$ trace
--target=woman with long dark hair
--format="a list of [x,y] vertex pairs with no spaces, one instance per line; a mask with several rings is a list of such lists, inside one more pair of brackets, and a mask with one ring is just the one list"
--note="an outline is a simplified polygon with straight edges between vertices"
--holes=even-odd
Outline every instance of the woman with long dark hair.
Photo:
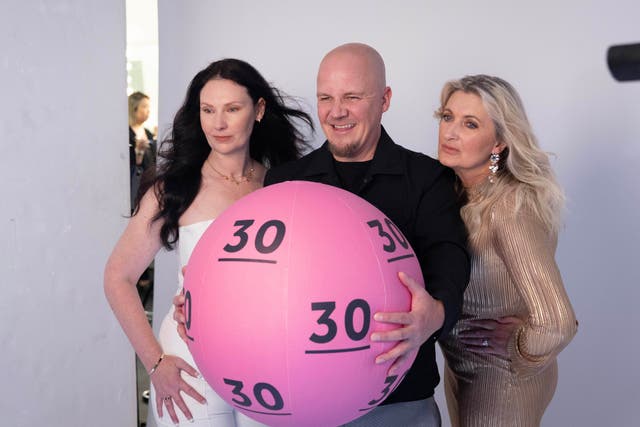
[[[233,58],[214,62],[195,76],[189,86],[184,103],[176,114],[170,136],[161,144],[159,168],[155,177],[150,176],[142,182],[130,221],[107,262],[104,283],[106,296],[117,318],[150,376],[151,386],[151,402],[158,425],[175,425],[187,421],[193,426],[252,426],[260,425],[236,412],[219,397],[197,373],[193,359],[186,345],[178,336],[172,306],[163,321],[158,339],[153,335],[134,285],[161,247],[172,249],[177,245],[181,266],[185,265],[197,241],[208,226],[223,210],[245,195],[261,187],[267,168],[299,157],[304,146],[303,134],[296,128],[295,121],[313,128],[312,121],[307,113],[287,105],[283,96],[274,88],[248,63]],[[177,293],[181,290],[183,277],[180,272]]]

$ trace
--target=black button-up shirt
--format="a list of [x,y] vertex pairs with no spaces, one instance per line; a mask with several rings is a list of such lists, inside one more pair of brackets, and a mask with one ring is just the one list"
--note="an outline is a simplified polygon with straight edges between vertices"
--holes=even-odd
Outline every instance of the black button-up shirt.
[[[439,376],[435,358],[435,339],[447,333],[457,321],[462,305],[463,294],[469,279],[469,259],[466,249],[466,231],[459,214],[460,205],[454,190],[454,173],[426,155],[408,150],[394,143],[383,128],[369,169],[365,174],[359,187],[348,189],[375,206],[397,225],[409,241],[417,256],[421,266],[427,292],[444,304],[445,318],[443,327],[421,346],[416,359],[403,381],[383,404],[418,400],[430,397],[439,381]],[[265,185],[292,180],[305,180],[343,187],[335,169],[333,157],[326,141],[321,147],[300,159],[269,170],[265,179]]]

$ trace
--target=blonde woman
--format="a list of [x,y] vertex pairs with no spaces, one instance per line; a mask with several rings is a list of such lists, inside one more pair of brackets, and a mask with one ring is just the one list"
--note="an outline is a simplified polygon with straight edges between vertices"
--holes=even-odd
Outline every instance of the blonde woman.
[[577,322],[554,258],[564,196],[554,178],[547,155],[539,148],[518,94],[510,84],[500,78],[477,74],[446,83],[441,93],[441,106],[435,115],[440,119],[438,152],[440,162],[454,170],[458,178],[459,191],[464,203],[461,213],[469,233],[469,250],[472,260],[470,283],[465,293],[461,318],[448,337],[440,343],[446,360],[445,375],[445,390],[452,426],[538,426],[545,410],[552,398],[557,384],[557,355],[569,342],[577,331]]

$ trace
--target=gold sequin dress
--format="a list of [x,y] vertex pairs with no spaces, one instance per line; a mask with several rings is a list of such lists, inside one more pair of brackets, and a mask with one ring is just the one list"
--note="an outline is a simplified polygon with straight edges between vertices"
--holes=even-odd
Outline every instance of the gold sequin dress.
[[[452,426],[512,427],[523,426],[539,426],[542,416],[554,393],[558,379],[556,356],[569,342],[577,331],[577,323],[554,258],[557,240],[532,213],[522,208],[516,215],[506,203],[494,208],[488,229],[468,244],[471,257],[471,278],[465,293],[461,319],[446,338],[440,343],[445,357],[445,392]],[[506,359],[493,355],[475,354],[465,350],[458,339],[458,332],[464,327],[464,319],[495,319],[504,316],[516,316],[524,320],[523,326],[514,333],[508,346],[510,357]]]

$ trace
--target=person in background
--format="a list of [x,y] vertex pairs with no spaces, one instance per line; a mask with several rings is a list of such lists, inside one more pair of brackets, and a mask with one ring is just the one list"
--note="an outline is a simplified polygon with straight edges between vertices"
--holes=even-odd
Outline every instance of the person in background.
[[461,318],[448,337],[440,341],[445,359],[445,392],[452,426],[538,426],[546,407],[552,399],[558,378],[556,356],[569,342],[577,331],[577,322],[554,258],[564,196],[553,175],[547,154],[540,149],[527,118],[521,99],[515,89],[501,78],[476,74],[446,83],[441,94],[441,105],[436,114],[440,121],[438,151],[440,163],[454,170],[458,178],[458,190],[464,204],[461,214],[469,233],[469,249],[471,256],[471,279],[465,294]]
[[129,145],[130,167],[130,188],[131,208],[133,209],[142,177],[145,172],[151,173],[155,171],[155,165],[157,146],[153,132],[144,127],[144,123],[148,120],[150,111],[150,101],[147,95],[139,91],[131,94],[128,98],[129,124]]
[[[156,176],[145,175],[140,188],[141,198],[136,200],[132,217],[110,256],[105,268],[104,283],[105,293],[115,315],[149,374],[151,385],[151,404],[158,426],[188,425],[195,426],[245,427],[261,425],[236,411],[216,394],[198,373],[188,348],[178,335],[171,308],[165,317],[156,340],[135,290],[136,281],[161,247],[172,249],[177,245],[180,265],[184,266],[201,235],[220,213],[241,197],[262,187],[267,165],[275,166],[298,157],[305,144],[301,133],[294,125],[294,118],[300,126],[307,124],[312,128],[312,119],[304,112],[286,105],[284,97],[275,89],[248,63],[235,59],[224,59],[212,63],[194,77],[188,88],[185,101],[174,118],[171,134],[162,144],[160,155],[162,161]],[[183,276],[180,272],[176,293],[182,289]]]
[[[130,170],[130,203],[132,213],[134,207],[141,181],[144,173],[154,175],[157,149],[157,145],[152,132],[148,129],[144,127],[144,123],[148,120],[150,111],[150,100],[148,96],[141,92],[137,91],[128,96],[129,124],[129,148]],[[153,271],[153,261],[140,277],[137,286],[140,297],[145,304],[152,293]]]

